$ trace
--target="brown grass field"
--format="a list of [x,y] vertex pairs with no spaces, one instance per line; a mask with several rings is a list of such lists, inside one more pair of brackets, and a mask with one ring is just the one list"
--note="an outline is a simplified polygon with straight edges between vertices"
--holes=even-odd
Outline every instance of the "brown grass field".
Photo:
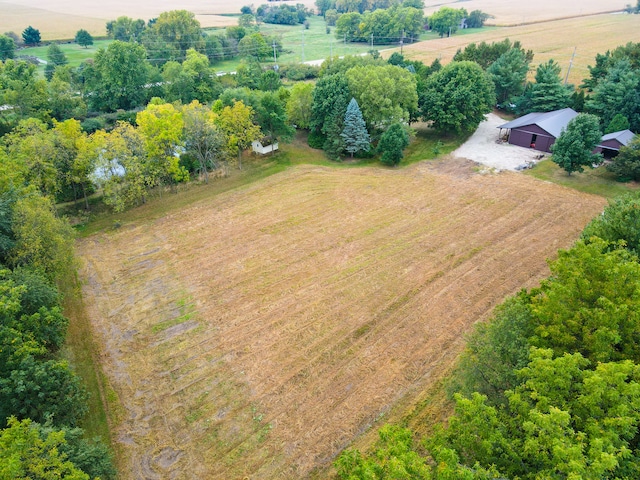
[[624,9],[627,4],[632,2],[625,0],[583,0],[576,2],[569,0],[554,0],[520,1],[516,2],[504,0],[451,0],[443,2],[442,0],[425,0],[425,13],[429,15],[443,6],[448,6],[452,8],[465,8],[468,12],[479,10],[488,13],[494,17],[487,22],[493,25],[515,25],[578,16],[589,15],[606,12],[620,11]]
[[[535,53],[532,65],[532,76],[537,65],[553,58],[561,65],[564,79],[575,47],[576,51],[569,77],[569,82],[578,85],[589,75],[588,66],[595,64],[596,53],[603,53],[620,45],[640,41],[640,15],[624,15],[604,14],[518,26],[483,30],[478,32],[423,42],[404,47],[405,56],[429,63],[439,57],[443,63],[448,63],[459,49],[472,42],[478,43],[484,41],[489,43],[507,38],[513,41],[519,40],[525,49],[530,49]],[[391,55],[390,50],[385,55]]]
[[[76,0],[1,0],[0,4],[0,32],[14,31],[20,34],[29,24],[39,29],[44,40],[65,39],[73,38],[77,29],[84,28],[94,35],[105,35],[105,22],[123,15],[147,20],[157,16],[162,12],[177,9],[184,9],[194,12],[203,27],[221,27],[238,23],[235,18],[221,16],[219,14],[238,13],[243,5],[252,3],[256,6],[267,2],[239,2],[232,0],[187,0],[178,4],[169,0],[142,0],[135,2],[123,0],[116,0],[105,2],[80,2]],[[568,0],[539,0],[535,2],[517,2],[502,0],[468,0],[461,4],[459,1],[425,0],[425,14],[431,14],[442,6],[450,6],[454,8],[464,8],[468,11],[479,9],[495,17],[488,22],[495,25],[516,25],[547,20],[622,10],[629,1],[625,0],[581,0],[578,5]],[[303,3],[309,8],[315,8],[314,0],[296,0],[289,3]]]
[[122,479],[202,478],[213,479],[241,479],[308,478],[327,468],[334,456],[401,404],[411,405],[448,370],[463,346],[463,337],[474,323],[486,319],[494,306],[523,287],[532,287],[549,272],[545,260],[574,241],[585,224],[603,208],[604,200],[516,173],[486,173],[466,161],[450,158],[395,170],[375,168],[339,169],[317,166],[296,167],[250,185],[199,202],[155,220],[138,220],[79,241],[78,254],[83,263],[84,298],[110,388],[122,406],[111,412]]
[[[100,2],[81,2],[75,0],[10,0],[2,0],[0,4],[0,32],[14,31],[19,34],[29,25],[39,29],[44,40],[65,39],[72,39],[79,28],[84,28],[94,35],[106,36],[105,23],[120,16],[127,16],[146,20],[156,17],[162,12],[179,9],[192,11],[203,27],[222,27],[237,24],[237,18],[220,16],[226,13],[239,14],[242,6],[253,2],[239,2],[231,0],[188,0],[178,3],[168,0],[142,0],[134,2],[123,0],[116,0]],[[302,3],[312,8],[315,0],[296,0],[296,3]]]

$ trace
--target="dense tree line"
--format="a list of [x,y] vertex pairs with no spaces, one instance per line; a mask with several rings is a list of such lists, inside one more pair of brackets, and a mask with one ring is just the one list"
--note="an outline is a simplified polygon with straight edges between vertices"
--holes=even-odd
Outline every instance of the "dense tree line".
[[356,12],[362,14],[367,11],[373,12],[379,9],[386,9],[399,6],[408,7],[412,7],[420,10],[424,9],[424,4],[423,0],[316,0],[315,4],[317,8],[318,15],[326,17],[327,12],[334,11],[339,14]]
[[362,13],[356,12],[350,12],[340,15],[337,19],[335,32],[337,39],[353,42],[373,42],[378,44],[395,43],[403,39],[407,42],[417,40],[424,27],[424,17],[422,9],[395,5],[387,9],[379,9]]
[[640,468],[639,432],[640,420],[640,314],[640,265],[637,254],[640,221],[638,205],[640,197],[636,195],[616,200],[584,230],[582,237],[571,249],[559,252],[559,258],[550,264],[552,275],[538,287],[510,298],[497,308],[491,321],[477,326],[471,336],[453,379],[455,410],[447,425],[420,444],[409,430],[395,426],[384,427],[380,432],[380,440],[371,456],[350,449],[336,462],[340,478],[434,478],[492,479],[497,478],[634,478]]
[[[0,272],[0,417],[0,475],[4,478],[44,478],[45,471],[49,478],[115,478],[115,472],[106,447],[100,443],[87,441],[78,425],[87,411],[86,392],[80,380],[59,353],[65,340],[68,320],[62,313],[58,284],[69,280],[74,274],[72,230],[66,221],[57,217],[49,192],[48,169],[41,161],[55,149],[40,153],[40,160],[34,159],[36,152],[47,147],[35,141],[20,143],[19,137],[25,132],[17,131],[6,140],[7,148],[0,148]],[[43,131],[41,122],[32,118],[23,130]]]
[[303,4],[297,4],[293,6],[285,4],[279,5],[270,5],[264,4],[256,9],[256,19],[265,23],[291,25],[302,24],[311,13]]
[[[442,69],[436,60],[430,67],[418,62],[405,61],[401,55],[396,53],[387,62],[373,57],[346,57],[342,59],[333,59],[324,63],[319,73],[320,77],[313,90],[309,125],[310,129],[309,140],[310,145],[324,149],[330,157],[337,158],[347,150],[343,140],[347,108],[352,97],[356,100],[372,140],[377,143],[389,129],[393,133],[393,141],[389,141],[389,134],[378,147],[384,149],[388,145],[403,145],[400,151],[406,146],[406,139],[399,132],[408,133],[408,124],[419,119],[431,122],[435,129],[444,133],[459,133],[473,131],[495,104],[494,86],[490,77],[476,63],[467,61],[454,62]],[[384,157],[389,164],[397,164],[400,157],[395,153]]]

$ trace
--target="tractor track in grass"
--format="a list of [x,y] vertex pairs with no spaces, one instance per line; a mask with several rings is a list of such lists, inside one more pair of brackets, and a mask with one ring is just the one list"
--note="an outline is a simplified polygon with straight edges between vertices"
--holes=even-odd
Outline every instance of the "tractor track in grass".
[[409,405],[447,371],[463,346],[463,337],[475,322],[485,320],[494,306],[523,287],[532,287],[548,274],[546,259],[555,256],[557,249],[569,247],[587,222],[603,208],[605,200],[510,172],[483,173],[471,162],[450,157],[436,162],[423,162],[401,170],[371,168],[335,169],[313,166],[298,167],[150,221],[125,225],[121,229],[91,236],[78,242],[78,255],[83,259],[84,299],[100,351],[103,368],[126,413],[113,421],[122,479],[186,478],[237,479],[306,478],[315,470],[325,468],[338,453],[399,403]]

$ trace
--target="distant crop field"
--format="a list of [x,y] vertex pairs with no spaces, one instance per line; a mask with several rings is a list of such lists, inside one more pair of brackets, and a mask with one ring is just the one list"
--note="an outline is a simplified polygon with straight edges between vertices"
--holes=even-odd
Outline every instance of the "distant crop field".
[[[203,27],[221,27],[238,24],[236,18],[222,16],[219,14],[240,13],[240,9],[245,3],[229,0],[187,0],[178,4],[169,0],[150,0],[130,1],[120,0],[97,2],[83,2],[76,0],[16,0],[0,1],[0,32],[13,31],[19,34],[29,25],[39,29],[44,40],[64,39],[73,38],[78,29],[84,28],[94,35],[102,36],[106,34],[105,23],[122,15],[147,20],[156,17],[162,12],[178,9],[193,11]],[[297,0],[292,3],[302,3],[314,9],[314,0]]]
[[569,82],[578,85],[589,75],[588,65],[595,65],[595,55],[627,43],[640,41],[638,34],[640,30],[640,15],[627,15],[605,14],[519,26],[477,30],[476,34],[454,35],[449,38],[435,39],[404,47],[404,53],[408,58],[420,60],[429,63],[439,57],[444,64],[450,62],[457,50],[464,48],[468,43],[485,41],[489,43],[507,38],[513,41],[519,40],[525,49],[531,49],[534,53],[532,75],[538,64],[545,62],[552,58],[558,62],[562,69],[561,76],[565,77],[575,47],[576,51],[569,77]]
[[524,287],[531,287],[548,274],[545,258],[554,256],[558,248],[570,246],[586,223],[603,208],[604,200],[518,174],[481,174],[467,161],[452,159],[418,164],[399,170],[374,168],[340,169],[317,166],[297,167],[242,188],[213,197],[154,220],[144,220],[144,206],[136,222],[80,240],[77,251],[82,261],[83,294],[106,377],[122,408],[112,414],[113,435],[118,446],[122,479],[159,478],[255,479],[304,478],[329,465],[336,454],[387,415],[398,402],[410,404],[448,370],[463,346],[463,336],[475,322],[486,319],[495,304]]
[[429,15],[443,6],[455,8],[464,8],[469,12],[476,10],[480,10],[493,16],[489,23],[499,25],[516,25],[526,23],[545,21],[555,19],[586,15],[623,10],[628,3],[634,3],[627,0],[583,0],[576,2],[569,0],[547,0],[527,1],[491,0],[454,0],[450,1],[434,0],[425,0],[425,13]]

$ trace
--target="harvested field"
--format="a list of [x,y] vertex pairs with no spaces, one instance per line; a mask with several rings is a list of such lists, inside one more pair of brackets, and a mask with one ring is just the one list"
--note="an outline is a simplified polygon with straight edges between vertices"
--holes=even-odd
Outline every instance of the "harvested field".
[[[167,0],[145,0],[134,2],[119,0],[104,2],[80,2],[76,0],[47,0],[46,4],[40,0],[10,0],[0,2],[0,32],[14,31],[19,34],[30,24],[41,31],[43,40],[64,39],[73,39],[78,29],[84,28],[94,35],[106,35],[105,23],[118,17],[125,16],[147,20],[156,17],[162,12],[179,9],[192,11],[203,27],[223,27],[237,24],[237,18],[219,15],[223,14],[239,14],[243,4],[230,0],[217,0],[213,1],[191,0],[178,3]],[[314,0],[300,0],[295,3],[302,3],[310,7],[314,7]]]
[[[571,19],[552,21],[543,23],[478,31],[474,33],[427,41],[404,47],[405,56],[429,63],[439,57],[444,64],[450,62],[457,50],[462,49],[470,43],[486,41],[488,43],[499,41],[508,38],[512,41],[519,40],[524,48],[532,50],[534,54],[531,77],[532,80],[537,66],[551,59],[557,60],[562,69],[561,75],[564,79],[575,47],[577,47],[569,77],[569,82],[578,85],[589,75],[588,65],[594,65],[596,53],[602,53],[629,42],[637,42],[640,28],[640,15],[619,15],[605,14]],[[391,55],[390,50],[384,56]]]
[[535,2],[512,2],[504,0],[464,0],[464,4],[459,0],[451,0],[447,2],[440,0],[425,0],[425,13],[429,15],[443,6],[448,6],[452,8],[464,8],[469,12],[476,10],[480,10],[494,16],[487,23],[494,25],[517,25],[585,15],[616,11],[622,11],[630,1],[624,0],[583,0],[578,3],[567,0],[539,0]]
[[586,223],[602,209],[605,200],[513,173],[480,173],[473,163],[451,158],[441,162],[416,164],[403,170],[298,167],[152,221],[125,224],[122,228],[83,239],[77,246],[83,264],[84,296],[106,375],[123,408],[111,413],[123,479],[195,478],[220,479],[307,478],[314,469],[326,467],[338,452],[398,403],[408,404],[438,379],[462,349],[463,336],[475,322],[486,319],[495,305],[523,287],[532,287],[549,272],[544,260],[572,243]]

